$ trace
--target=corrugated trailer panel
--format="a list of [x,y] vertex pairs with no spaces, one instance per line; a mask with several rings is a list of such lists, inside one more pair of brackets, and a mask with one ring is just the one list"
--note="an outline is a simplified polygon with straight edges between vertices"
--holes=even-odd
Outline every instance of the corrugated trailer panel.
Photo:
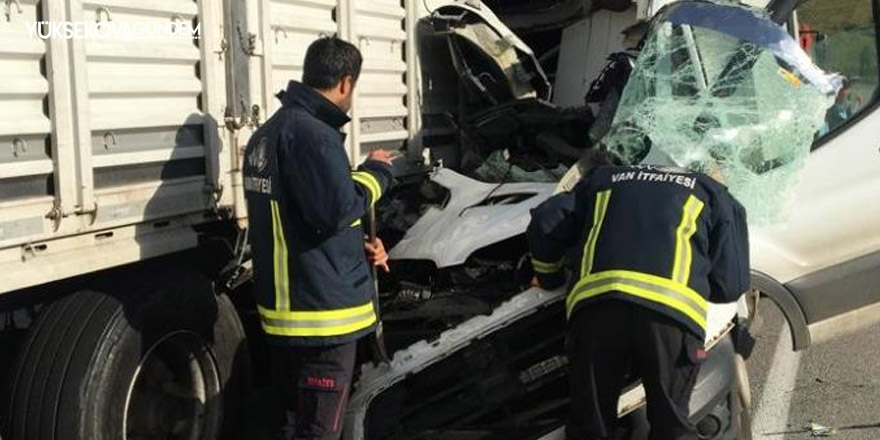
[[[200,98],[204,88],[197,71],[201,56],[197,40],[180,38],[136,41],[86,40],[84,58],[87,82],[89,125],[88,146],[93,156],[95,190],[99,190],[149,182],[159,185],[168,185],[181,178],[206,176],[205,115],[201,109]],[[82,16],[120,23],[184,21],[193,22],[198,12],[198,5],[190,0],[153,2],[138,0],[82,2]],[[192,210],[204,209],[208,201],[204,190],[193,194]],[[143,213],[148,217],[153,214],[147,210]]]
[[351,134],[346,140],[352,162],[358,162],[363,154],[374,148],[400,149],[413,133],[408,99],[417,93],[407,85],[407,26],[408,12],[406,2],[398,0],[258,0],[260,5],[261,29],[264,45],[262,71],[259,75],[264,83],[262,101],[270,116],[279,108],[279,102],[273,95],[286,87],[289,80],[301,80],[303,59],[308,45],[318,37],[337,35],[359,47],[364,57],[363,70],[356,89],[355,105],[352,113],[353,121],[345,130]]
[[[243,77],[254,112],[249,122],[265,121],[279,106],[274,95],[292,79],[301,79],[304,51],[315,38],[337,34],[359,46],[365,58],[347,143],[352,162],[359,162],[366,151],[376,147],[399,148],[414,139],[419,129],[416,53],[412,42],[417,14],[411,1],[389,0],[246,0],[246,30],[223,26],[224,1],[209,0],[23,0],[5,24],[0,21],[0,123],[0,157],[0,270],[19,274],[14,281],[0,286],[0,293],[171,252],[192,245],[190,225],[220,218],[217,211],[231,207],[240,199],[238,157],[254,124],[237,125],[243,106],[226,102],[227,61],[232,41],[245,49],[249,73]],[[31,39],[26,24],[41,20],[100,23],[104,26],[143,22],[186,23],[200,27],[200,39]],[[237,219],[244,213],[243,206],[234,206]],[[59,261],[72,256],[79,257],[59,266]],[[225,118],[228,107],[237,118]],[[235,152],[225,146],[227,137]],[[173,235],[166,228],[180,228]]]
[[[11,4],[9,19],[0,19],[0,147],[0,176],[3,180],[0,190],[0,203],[19,200],[54,196],[54,183],[51,175],[53,168],[50,145],[51,121],[45,108],[49,95],[49,83],[43,72],[46,60],[47,45],[43,40],[30,38],[26,24],[40,20],[36,1],[23,1],[18,8]],[[12,234],[0,225],[0,241],[5,233]]]
[[407,38],[406,23],[407,10],[399,0],[363,0],[353,2],[355,9],[355,19],[354,32],[357,36],[358,45],[364,56],[363,72],[358,85],[358,98],[356,112],[359,122],[360,135],[358,139],[361,153],[377,148],[400,149],[409,136],[406,121],[408,115],[407,102],[407,84],[406,80],[407,64],[405,51]]
[[[221,122],[225,103],[221,1],[167,0],[45,0],[21,2],[21,14],[13,13],[9,23],[0,26],[0,122],[0,135],[0,144],[11,145],[0,153],[0,267],[20,273],[15,282],[0,286],[0,293],[158,255],[193,245],[191,224],[217,219],[217,210],[231,205],[230,176],[231,156],[221,143]],[[116,37],[77,39],[52,38],[45,40],[29,36],[26,24],[38,21],[98,23],[117,26],[141,23],[186,23],[199,29],[198,38],[125,39]],[[61,254],[80,257],[59,267],[58,261]],[[162,237],[178,236],[176,240],[154,238],[162,230]],[[182,230],[169,235],[168,228]]]
[[270,116],[280,107],[280,102],[273,96],[279,91],[285,89],[290,80],[301,80],[303,60],[308,46],[315,38],[337,34],[338,26],[335,18],[336,1],[300,0],[260,0],[263,6],[263,38],[266,49],[263,80],[264,104]]
[[54,122],[50,117],[50,109],[64,104],[64,97],[57,98],[53,96],[64,92],[63,84],[59,87],[50,86],[50,78],[53,71],[49,45],[41,39],[31,37],[28,25],[51,17],[35,0],[8,5],[9,16],[0,21],[0,83],[4,84],[0,93],[0,177],[0,249],[7,244],[25,243],[35,237],[45,236],[49,226],[45,216],[55,206],[54,201],[61,196],[58,189],[70,174],[56,174],[53,159],[57,162],[57,146],[61,144],[71,149],[71,129],[62,130],[53,136]]

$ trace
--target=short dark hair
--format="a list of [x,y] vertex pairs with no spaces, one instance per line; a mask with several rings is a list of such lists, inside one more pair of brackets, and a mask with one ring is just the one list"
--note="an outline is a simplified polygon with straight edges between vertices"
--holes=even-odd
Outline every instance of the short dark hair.
[[329,89],[335,86],[346,76],[351,76],[353,81],[357,81],[361,70],[362,62],[362,56],[359,50],[352,44],[334,36],[321,38],[311,43],[307,50],[304,62],[304,69],[302,81],[305,85],[318,89]]

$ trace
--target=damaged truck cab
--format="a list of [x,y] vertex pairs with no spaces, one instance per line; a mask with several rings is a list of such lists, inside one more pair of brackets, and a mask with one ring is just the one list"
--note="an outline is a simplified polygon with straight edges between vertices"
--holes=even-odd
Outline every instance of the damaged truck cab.
[[[851,133],[867,134],[878,118],[867,117],[877,106],[863,105],[831,129],[826,110],[838,96],[842,77],[823,73],[822,68],[855,78],[845,62],[823,63],[820,44],[805,45],[804,16],[819,23],[824,0],[803,3],[796,14],[772,14],[787,7],[777,0],[768,11],[703,1],[673,4],[660,11],[668,2],[638,2],[625,12],[589,11],[563,30],[553,91],[548,95],[540,61],[479,2],[442,2],[431,16],[435,37],[443,37],[461,85],[455,127],[459,157],[449,157],[438,147],[436,157],[456,163],[458,172],[442,167],[399,189],[383,206],[395,274],[383,280],[383,316],[396,353],[390,365],[365,366],[346,421],[346,439],[458,438],[564,438],[561,427],[567,416],[567,363],[564,346],[563,292],[526,288],[531,274],[523,235],[531,209],[550,196],[560,170],[570,169],[559,185],[564,188],[576,182],[584,164],[574,160],[596,146],[613,149],[631,163],[687,166],[693,161],[713,161],[725,175],[730,189],[750,207],[754,290],[737,304],[711,305],[706,345],[710,350],[692,399],[691,412],[702,439],[750,438],[749,391],[742,355],[749,350],[741,341],[757,298],[768,297],[781,307],[792,327],[795,349],[808,346],[811,333],[830,328],[837,311],[876,316],[876,263],[879,213],[874,211],[846,220],[871,237],[855,246],[854,231],[828,231],[848,240],[835,244],[806,228],[819,226],[810,216],[843,221],[830,207],[853,198],[826,198],[829,190],[842,197],[843,188],[829,189],[816,173],[832,165],[821,160],[844,161],[843,148],[853,149]],[[859,66],[861,90],[877,95],[876,26],[870,13],[861,25],[869,65]],[[644,404],[644,392],[635,377],[620,401],[620,415],[629,419],[627,438],[641,438],[645,434],[638,411]],[[879,189],[876,151],[859,146],[858,187]],[[815,254],[808,263],[785,251],[822,241],[836,256]],[[621,41],[647,32],[639,57]],[[857,287],[854,293],[830,294],[830,284],[841,281]],[[582,99],[588,88],[596,103],[590,109]],[[843,23],[825,24],[827,33],[842,29]],[[774,25],[768,17],[784,18]],[[623,72],[633,78],[613,78]]]
[[[593,113],[581,105],[582,119],[564,117],[566,110],[546,101],[544,74],[530,50],[522,49],[518,38],[502,50],[505,30],[483,33],[482,39],[467,37],[502,26],[480,8],[452,3],[434,11],[435,31],[445,37],[464,89],[474,90],[483,106],[459,116],[461,131],[478,162],[471,167],[462,156],[458,172],[442,167],[397,189],[380,206],[384,237],[391,247],[392,273],[380,282],[386,336],[396,353],[390,365],[365,366],[352,399],[344,436],[355,439],[463,438],[468,439],[559,438],[568,413],[568,371],[565,347],[564,289],[549,291],[527,287],[532,274],[524,234],[534,208],[575,177],[561,175],[567,170],[578,171],[577,158],[596,147],[587,136]],[[704,439],[746,438],[748,430],[748,386],[730,334],[742,304],[712,305],[706,342],[710,355],[701,372],[691,404],[692,415]],[[620,416],[630,416],[628,439],[643,437],[644,391],[635,376],[620,401]],[[553,121],[542,126],[531,119]],[[578,131],[581,138],[566,135]],[[522,61],[511,63],[513,54]]]

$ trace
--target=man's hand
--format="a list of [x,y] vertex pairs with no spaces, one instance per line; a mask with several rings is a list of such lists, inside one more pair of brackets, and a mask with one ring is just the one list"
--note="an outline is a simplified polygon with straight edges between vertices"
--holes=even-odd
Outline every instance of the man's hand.
[[388,256],[382,242],[378,237],[373,242],[365,241],[364,245],[364,249],[368,260],[372,266],[379,267],[383,269],[387,273],[391,272],[388,263]]
[[387,150],[383,149],[378,149],[370,152],[366,160],[372,160],[382,162],[391,165],[393,158],[393,154]]
[[542,288],[542,287],[536,275],[531,279],[529,287],[534,288]]

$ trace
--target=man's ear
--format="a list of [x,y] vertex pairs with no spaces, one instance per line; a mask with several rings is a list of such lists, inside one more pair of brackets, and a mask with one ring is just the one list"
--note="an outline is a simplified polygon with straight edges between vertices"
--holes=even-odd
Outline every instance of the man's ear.
[[352,76],[347,75],[342,77],[339,83],[339,87],[338,92],[339,90],[340,95],[345,96],[352,93],[354,85],[354,81]]

